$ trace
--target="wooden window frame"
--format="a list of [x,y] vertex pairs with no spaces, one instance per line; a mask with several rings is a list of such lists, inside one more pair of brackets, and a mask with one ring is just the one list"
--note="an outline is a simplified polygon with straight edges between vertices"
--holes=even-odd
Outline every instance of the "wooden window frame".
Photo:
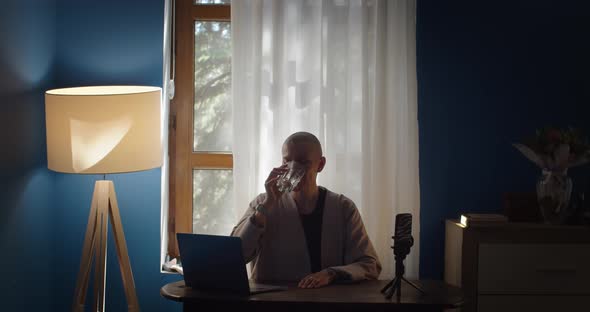
[[170,104],[169,155],[170,170],[168,228],[168,254],[172,259],[179,256],[176,233],[192,233],[193,195],[193,169],[233,169],[233,155],[229,153],[193,152],[194,96],[194,80],[195,74],[194,59],[195,36],[194,31],[195,21],[216,21],[231,22],[231,5],[195,4],[193,0],[176,0],[175,7],[176,12],[174,41],[175,49],[175,95]]

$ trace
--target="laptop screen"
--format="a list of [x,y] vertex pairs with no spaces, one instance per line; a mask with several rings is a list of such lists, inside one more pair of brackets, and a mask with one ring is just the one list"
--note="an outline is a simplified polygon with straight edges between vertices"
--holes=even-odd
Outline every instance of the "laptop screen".
[[249,287],[246,267],[242,252],[241,239],[237,237],[196,234],[178,233],[177,238],[179,246],[180,256],[183,268],[185,284],[189,287],[200,290],[209,291],[218,291],[242,293],[249,293]]

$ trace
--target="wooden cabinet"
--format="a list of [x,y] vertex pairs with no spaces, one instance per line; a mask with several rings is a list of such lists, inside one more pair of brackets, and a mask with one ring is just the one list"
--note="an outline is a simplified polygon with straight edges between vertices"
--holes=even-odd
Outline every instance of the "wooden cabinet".
[[465,294],[464,312],[476,311],[480,312],[495,311],[509,312],[514,311],[590,311],[590,228],[574,226],[556,226],[527,223],[509,223],[494,225],[464,227],[455,220],[447,220],[446,225],[445,250],[445,281],[450,284],[462,287]]

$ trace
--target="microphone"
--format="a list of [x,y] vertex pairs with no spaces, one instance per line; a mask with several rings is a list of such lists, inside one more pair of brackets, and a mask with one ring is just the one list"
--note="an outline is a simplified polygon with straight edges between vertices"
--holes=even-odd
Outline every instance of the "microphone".
[[396,214],[394,236],[393,235],[394,244],[392,247],[395,257],[395,278],[386,285],[381,291],[387,299],[391,299],[394,294],[397,294],[397,299],[400,303],[401,295],[401,281],[404,281],[419,291],[420,293],[425,294],[424,290],[419,286],[408,280],[404,277],[405,272],[404,259],[410,252],[410,248],[413,246],[414,240],[411,234],[412,222],[412,215],[409,213]]
[[411,234],[412,224],[412,215],[409,213],[402,213],[396,215],[394,236],[392,237],[394,241],[394,246],[392,247],[394,250],[394,254],[403,258],[410,253],[410,249],[413,245],[414,240]]

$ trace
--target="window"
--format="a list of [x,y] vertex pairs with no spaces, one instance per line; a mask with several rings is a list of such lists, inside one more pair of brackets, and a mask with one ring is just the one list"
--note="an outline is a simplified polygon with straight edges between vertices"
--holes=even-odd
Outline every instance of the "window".
[[170,188],[168,229],[169,233],[168,252],[171,257],[178,257],[178,251],[175,234],[179,232],[187,232],[211,234],[229,234],[235,220],[231,206],[232,198],[232,174],[233,158],[231,148],[232,144],[231,79],[231,32],[229,0],[176,0],[175,49],[175,96],[171,103],[169,148],[170,154]]

